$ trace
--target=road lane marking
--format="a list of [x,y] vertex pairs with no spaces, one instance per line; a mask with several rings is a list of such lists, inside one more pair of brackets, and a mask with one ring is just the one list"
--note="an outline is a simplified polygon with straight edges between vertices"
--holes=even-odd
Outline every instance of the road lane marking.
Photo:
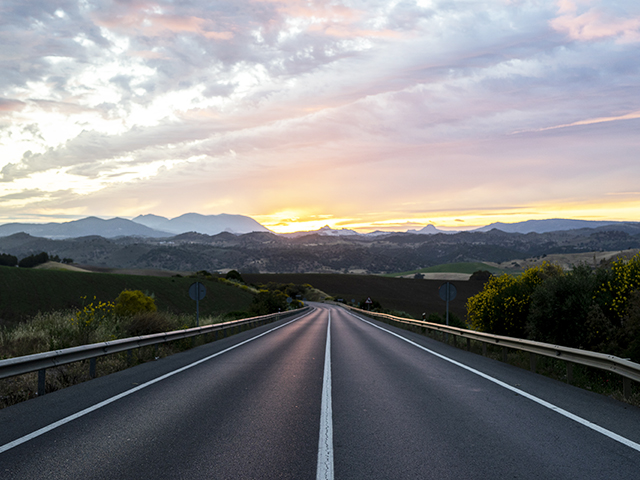
[[321,406],[321,413],[317,470],[316,480],[333,480],[334,476],[333,445],[332,401],[331,390],[331,362],[330,351],[331,339],[330,335],[331,319],[331,312],[329,311],[327,330],[325,354],[322,395]]
[[352,316],[368,324],[400,339],[429,353],[439,358],[462,368],[490,381],[504,388],[520,395],[538,404],[570,419],[611,439],[640,452],[640,444],[598,425],[587,420],[535,396],[499,380],[473,368],[445,356],[416,343],[396,333],[381,327],[350,312],[347,312]]
[[105,400],[35,431],[6,444],[0,446],[0,454],[15,447],[51,431],[76,419],[95,411],[116,401],[161,381],[221,355],[279,329],[303,318],[316,311],[312,311],[292,320],[228,348],[161,376]]

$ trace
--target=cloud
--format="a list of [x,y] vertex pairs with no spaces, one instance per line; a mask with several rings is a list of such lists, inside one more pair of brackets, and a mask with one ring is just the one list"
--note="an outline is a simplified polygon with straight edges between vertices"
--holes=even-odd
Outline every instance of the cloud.
[[[142,208],[167,216],[208,208],[207,213],[233,212],[266,216],[301,206],[303,213],[373,221],[376,214],[402,218],[403,211],[428,219],[430,212],[467,211],[480,204],[488,209],[552,199],[559,201],[633,189],[627,181],[639,172],[630,152],[637,151],[636,116],[640,109],[640,64],[634,38],[638,13],[633,2],[573,1],[551,2],[489,0],[471,3],[449,2],[202,1],[176,2],[157,0],[11,3],[0,18],[0,86],[5,96],[0,102],[0,192],[33,192],[31,206],[46,207],[37,191],[53,192],[56,177],[64,195],[46,200],[58,209],[120,215]],[[604,159],[613,156],[617,171],[606,171]]]
[[[551,26],[556,30],[564,33],[574,40],[587,41],[613,38],[622,43],[633,43],[640,42],[640,13],[624,10],[617,12],[609,5],[601,3],[597,6],[585,9],[592,2],[575,2],[563,0],[559,2],[559,16],[551,21]],[[632,6],[631,2],[619,2],[626,6]]]
[[19,100],[7,99],[0,98],[0,116],[4,112],[11,112],[23,109],[25,107],[25,103]]

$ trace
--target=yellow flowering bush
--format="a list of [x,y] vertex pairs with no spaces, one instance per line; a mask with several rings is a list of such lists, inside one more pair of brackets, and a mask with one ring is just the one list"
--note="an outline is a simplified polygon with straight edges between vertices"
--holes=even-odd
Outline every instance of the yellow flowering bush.
[[154,299],[150,296],[146,295],[140,290],[123,290],[117,298],[115,302],[114,313],[119,316],[132,316],[140,313],[149,312],[155,312],[157,309]]
[[483,290],[476,295],[469,298],[467,302],[467,318],[472,328],[480,331],[515,337],[524,338],[532,291],[547,278],[563,274],[561,268],[548,262],[544,262],[541,266],[528,269],[519,278],[506,274],[491,278],[485,285]]
[[83,300],[83,308],[77,311],[73,320],[76,325],[81,329],[87,329],[96,328],[100,322],[101,322],[112,315],[114,308],[114,304],[111,302],[106,302],[100,301],[94,296],[92,301],[86,305],[87,297],[85,296],[80,298]]
[[640,254],[637,254],[628,261],[619,258],[612,262],[608,270],[602,269],[599,273],[599,285],[594,296],[594,300],[599,304],[605,314],[615,323],[619,323],[620,319],[626,314],[631,293],[640,288]]

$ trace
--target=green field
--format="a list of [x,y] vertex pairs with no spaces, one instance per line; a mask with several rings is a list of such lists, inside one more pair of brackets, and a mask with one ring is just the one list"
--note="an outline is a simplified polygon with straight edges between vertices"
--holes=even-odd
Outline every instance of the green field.
[[458,263],[443,264],[417,270],[410,271],[390,274],[384,276],[393,277],[398,277],[410,275],[418,273],[458,273],[471,274],[480,270],[487,270],[495,275],[499,275],[506,272],[504,270],[486,264],[481,262],[462,262]]
[[[354,299],[358,301],[363,300],[369,297],[380,302],[383,308],[399,311],[406,312],[414,318],[421,318],[422,313],[444,313],[446,309],[446,303],[439,298],[439,289],[444,280],[420,280],[404,278],[393,278],[371,275],[321,274],[242,274],[246,282],[255,284],[273,282],[280,283],[309,284],[335,298],[342,298],[348,302]],[[462,319],[466,317],[466,302],[469,297],[478,293],[483,287],[483,282],[477,281],[453,281],[458,293],[457,298],[450,303],[450,310]]]
[[98,301],[114,301],[122,290],[140,290],[154,297],[158,310],[174,313],[195,313],[196,303],[188,296],[188,288],[196,279],[207,287],[206,297],[200,301],[200,312],[203,316],[223,314],[232,311],[243,311],[248,309],[254,297],[251,293],[240,288],[221,283],[211,278],[164,277],[99,273],[91,273],[57,270],[33,269],[23,269],[15,267],[0,267],[0,325],[12,324],[41,312],[62,311],[81,308],[83,304],[82,297],[86,297],[89,304],[95,296]]

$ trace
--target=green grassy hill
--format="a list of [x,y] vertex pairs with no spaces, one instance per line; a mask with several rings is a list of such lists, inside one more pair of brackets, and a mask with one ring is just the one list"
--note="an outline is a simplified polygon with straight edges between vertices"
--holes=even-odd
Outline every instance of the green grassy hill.
[[[439,297],[439,287],[445,282],[441,280],[419,280],[368,275],[322,274],[242,274],[246,283],[263,284],[270,282],[303,284],[307,283],[320,290],[336,298],[342,298],[349,302],[353,299],[359,301],[369,297],[380,302],[383,308],[407,312],[415,318],[421,318],[422,313],[444,313],[447,305]],[[457,298],[450,303],[450,310],[464,320],[466,314],[466,300],[480,291],[483,286],[483,282],[471,281],[451,282],[456,286],[458,293]]]
[[[197,279],[182,277],[165,277],[81,272],[58,270],[34,269],[24,269],[13,267],[0,267],[0,325],[13,323],[35,315],[38,311],[43,312],[77,309],[82,305],[82,297],[86,296],[89,303],[94,297],[101,301],[112,301],[125,289],[140,290],[148,294],[153,294],[158,310],[176,313],[195,313],[195,301],[191,300],[188,294],[188,288]],[[247,310],[253,298],[250,292],[209,279],[198,278],[207,288],[207,295],[200,303],[200,311],[202,316],[222,314],[231,311]]]

